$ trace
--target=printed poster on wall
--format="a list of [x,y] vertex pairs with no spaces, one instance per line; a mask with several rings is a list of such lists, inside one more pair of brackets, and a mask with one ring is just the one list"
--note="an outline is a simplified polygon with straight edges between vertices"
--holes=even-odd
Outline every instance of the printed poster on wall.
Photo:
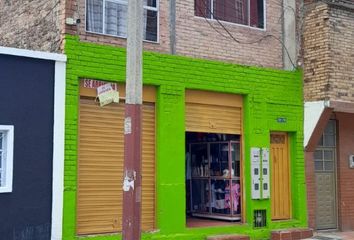
[[113,102],[115,103],[119,103],[119,95],[118,91],[113,90],[112,85],[109,83],[108,83],[101,86],[97,87],[97,96],[99,100],[100,104],[101,107],[111,103]]

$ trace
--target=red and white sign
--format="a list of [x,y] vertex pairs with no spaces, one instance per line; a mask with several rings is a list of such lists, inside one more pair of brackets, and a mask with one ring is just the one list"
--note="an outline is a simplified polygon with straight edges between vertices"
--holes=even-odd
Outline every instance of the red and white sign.
[[[84,81],[83,79],[83,86],[86,88],[97,89],[97,88],[106,84],[107,84],[107,82],[96,80],[85,79]],[[113,90],[118,91],[118,87],[116,83],[110,83],[110,86],[111,84]]]

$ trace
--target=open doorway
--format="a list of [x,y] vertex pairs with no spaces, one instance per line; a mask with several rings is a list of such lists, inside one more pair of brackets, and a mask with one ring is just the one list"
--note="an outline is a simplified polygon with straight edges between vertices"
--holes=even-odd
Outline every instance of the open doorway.
[[240,135],[226,134],[191,132],[186,132],[186,206],[187,226],[191,227],[196,226],[211,226],[228,224],[231,222],[241,222],[241,192],[241,146]]

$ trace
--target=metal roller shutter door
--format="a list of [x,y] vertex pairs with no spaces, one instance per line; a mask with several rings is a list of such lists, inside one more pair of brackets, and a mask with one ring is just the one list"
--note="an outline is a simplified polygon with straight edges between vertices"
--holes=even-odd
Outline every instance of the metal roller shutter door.
[[[124,111],[124,104],[110,104],[101,108],[92,100],[80,99],[79,140],[78,181],[77,208],[77,234],[92,234],[118,232],[121,231],[122,217],[122,186],[124,154],[124,137],[123,133]],[[142,151],[143,160],[142,173],[142,229],[146,231],[154,229],[155,219],[155,109],[154,104],[143,104],[143,132],[142,136],[143,140]]]
[[237,95],[236,95],[190,90],[186,92],[186,113],[185,117],[186,121],[186,131],[193,132],[224,133],[225,134],[242,134],[242,97]]

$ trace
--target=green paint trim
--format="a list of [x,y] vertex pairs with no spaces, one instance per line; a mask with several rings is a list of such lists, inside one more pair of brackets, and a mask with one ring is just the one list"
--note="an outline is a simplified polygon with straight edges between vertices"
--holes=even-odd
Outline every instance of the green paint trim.
[[[253,239],[267,239],[272,229],[299,227],[305,227],[307,223],[304,165],[304,158],[302,149],[303,127],[302,72],[298,71],[292,72],[274,69],[244,66],[216,61],[211,61],[180,56],[169,55],[152,52],[144,52],[144,84],[154,85],[157,89],[156,116],[157,129],[156,140],[156,162],[157,168],[156,175],[157,207],[156,211],[157,231],[152,233],[143,233],[143,239],[177,239],[200,240],[209,235],[230,233],[247,234]],[[246,223],[219,227],[197,228],[187,228],[185,216],[185,125],[184,120],[185,98],[185,89],[195,89],[237,94],[244,96],[244,104],[243,119],[244,123],[243,142],[244,187],[246,210]],[[77,166],[79,78],[88,78],[116,82],[124,82],[125,76],[125,52],[124,48],[80,42],[78,37],[67,35],[65,40],[65,52],[68,58],[67,65],[66,125],[65,142],[65,175],[63,240],[79,239],[75,233]],[[292,172],[291,179],[298,184],[292,188],[294,210],[297,218],[284,222],[272,222],[270,218],[270,200],[251,200],[250,159],[250,147],[269,147],[269,133],[274,130],[292,132],[292,168],[297,170]],[[267,222],[267,227],[259,229],[253,228],[253,209],[266,209],[268,213]],[[95,236],[91,239],[100,240],[120,239],[120,234]],[[283,117],[288,120],[284,123],[276,122],[278,117]]]

